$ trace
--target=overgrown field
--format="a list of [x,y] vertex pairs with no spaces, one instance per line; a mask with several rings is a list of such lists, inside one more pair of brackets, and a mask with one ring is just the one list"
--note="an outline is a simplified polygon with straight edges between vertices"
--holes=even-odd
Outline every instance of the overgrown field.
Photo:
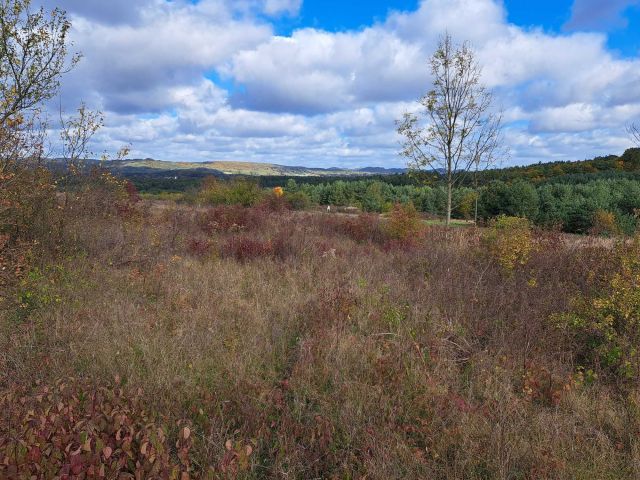
[[0,478],[270,478],[615,479],[640,477],[640,404],[637,350],[640,314],[640,243],[631,240],[614,246],[590,242],[567,242],[561,234],[533,232],[522,219],[502,218],[487,230],[432,228],[416,223],[411,209],[397,207],[389,220],[290,211],[276,202],[248,208],[237,206],[199,207],[126,201],[93,209],[96,197],[75,196],[57,204],[50,233],[19,243],[6,234],[0,250],[5,274],[0,330]]

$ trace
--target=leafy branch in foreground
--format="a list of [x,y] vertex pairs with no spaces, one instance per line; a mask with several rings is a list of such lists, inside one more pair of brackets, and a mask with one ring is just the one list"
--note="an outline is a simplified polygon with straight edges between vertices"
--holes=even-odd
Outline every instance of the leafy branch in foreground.
[[59,90],[61,76],[69,71],[76,65],[80,58],[80,54],[75,54],[68,58],[68,35],[71,25],[64,11],[56,8],[47,16],[43,7],[34,12],[30,12],[31,0],[0,0],[0,126],[4,127],[8,120],[22,112],[38,107],[43,102],[52,98]]

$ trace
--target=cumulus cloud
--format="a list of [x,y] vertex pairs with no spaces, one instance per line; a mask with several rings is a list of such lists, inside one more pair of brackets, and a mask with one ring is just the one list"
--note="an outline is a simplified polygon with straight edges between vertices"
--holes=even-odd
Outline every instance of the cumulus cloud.
[[263,9],[266,14],[271,15],[276,15],[284,13],[291,15],[297,15],[299,12],[302,5],[302,0],[265,0]]
[[571,13],[571,18],[564,27],[569,30],[606,30],[613,27],[623,27],[627,25],[627,21],[624,16],[624,12],[631,6],[640,5],[640,0],[574,0]]
[[615,59],[606,49],[606,37],[600,34],[578,33],[570,35],[550,35],[541,31],[529,31],[507,24],[502,6],[490,0],[425,0],[417,12],[392,15],[385,23],[352,33],[330,33],[313,29],[299,30],[290,37],[274,37],[256,47],[236,54],[224,72],[246,88],[232,97],[232,102],[244,108],[275,112],[323,113],[359,107],[373,102],[402,101],[416,98],[428,88],[429,78],[426,60],[444,31],[451,33],[455,38],[471,40],[484,67],[484,80],[489,86],[505,90],[505,101],[520,101],[527,110],[606,97],[623,101],[637,89],[621,88],[621,82],[632,85],[628,80],[638,75],[638,62]]
[[314,114],[352,108],[363,103],[406,99],[408,95],[414,95],[427,85],[426,54],[422,46],[406,42],[383,28],[370,28],[358,33],[331,33],[311,29],[299,30],[290,37],[276,37],[252,50],[246,50],[237,54],[225,72],[245,87],[243,92],[232,100],[243,107],[276,112],[291,111]]
[[[167,0],[111,0],[105,1],[75,0],[36,0],[35,6],[43,5],[46,9],[60,8],[74,17],[82,17],[100,23],[112,24],[125,23],[137,23],[140,19],[142,12],[168,8]],[[241,14],[248,15],[263,14],[269,16],[289,15],[293,16],[298,14],[302,5],[302,0],[201,0],[194,2],[187,0],[172,0],[173,7],[183,8],[190,5],[197,5],[197,10],[203,13],[220,17],[227,17],[234,14]]]
[[103,108],[120,113],[158,112],[171,107],[173,101],[167,91],[178,86],[196,84],[200,82],[204,73],[214,69],[236,52],[267,40],[271,35],[271,27],[248,19],[235,19],[230,11],[222,8],[217,2],[205,2],[195,5],[184,3],[167,4],[164,0],[161,6],[140,10],[140,24],[122,24],[114,25],[98,23],[83,17],[75,18],[72,39],[85,57],[66,84],[65,95],[90,95],[90,90],[101,94]]
[[[391,12],[385,20],[358,30],[335,33],[306,27],[286,36],[277,36],[269,18],[300,13],[301,0],[137,0],[102,2],[61,0],[74,19],[73,40],[86,57],[78,69],[65,80],[64,101],[84,99],[97,108],[106,109],[108,126],[98,139],[105,148],[133,141],[134,155],[179,160],[235,159],[324,166],[401,165],[394,122],[404,111],[416,108],[415,100],[429,88],[430,78],[427,61],[443,32],[449,32],[457,41],[470,40],[484,69],[483,81],[493,89],[509,123],[506,134],[515,162],[576,158],[618,152],[625,147],[624,124],[640,117],[640,58],[620,58],[608,50],[606,34],[578,32],[551,34],[540,29],[524,29],[509,23],[502,0],[422,0],[414,12]],[[596,2],[576,0],[572,14],[589,10],[594,16]],[[606,11],[620,13],[630,2],[612,2],[619,6]]]
[[93,2],[85,0],[44,0],[39,3],[49,10],[56,8],[64,10],[72,16],[77,17],[83,17],[99,23],[115,24],[120,23],[133,23],[137,21],[141,10],[161,6],[161,2],[154,0],[114,0]]

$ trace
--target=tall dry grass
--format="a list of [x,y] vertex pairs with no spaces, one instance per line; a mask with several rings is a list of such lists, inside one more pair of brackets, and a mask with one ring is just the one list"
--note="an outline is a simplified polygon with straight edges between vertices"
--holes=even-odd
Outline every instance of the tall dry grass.
[[[80,208],[65,221],[63,253],[23,277],[15,293],[21,300],[0,314],[0,385],[3,391],[24,391],[24,403],[16,400],[0,425],[0,476],[10,462],[7,441],[20,435],[20,423],[40,388],[65,380],[82,389],[106,387],[133,393],[165,428],[176,469],[165,471],[197,478],[437,478],[448,479],[637,478],[640,472],[638,391],[580,377],[569,343],[548,318],[571,308],[571,298],[592,291],[612,272],[611,249],[596,245],[575,245],[554,234],[536,235],[528,260],[507,273],[477,230],[430,228],[403,239],[370,216],[356,218],[255,208],[225,207],[198,208],[167,203],[151,205],[141,202],[103,216]],[[189,425],[188,463],[179,457],[185,437],[183,425]],[[106,463],[91,436],[87,456]],[[24,472],[33,455],[28,448],[19,461]],[[122,472],[137,469],[123,461]],[[145,440],[137,440],[137,457]],[[133,417],[140,409],[128,406]]]

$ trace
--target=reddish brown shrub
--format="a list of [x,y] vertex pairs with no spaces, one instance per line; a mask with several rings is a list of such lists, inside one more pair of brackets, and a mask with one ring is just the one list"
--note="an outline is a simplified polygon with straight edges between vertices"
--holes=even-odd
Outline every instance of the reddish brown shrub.
[[222,257],[234,258],[239,261],[246,261],[258,258],[272,256],[274,251],[273,244],[271,241],[260,240],[244,235],[236,235],[227,240],[223,245],[220,252]]
[[67,382],[58,382],[54,387],[40,386],[33,390],[15,386],[7,392],[0,394],[0,477],[10,480],[41,478],[77,479],[90,478],[188,478],[191,468],[190,453],[192,437],[189,425],[180,422],[176,439],[169,440],[169,430],[159,416],[150,411],[142,392],[116,386],[95,387],[84,382],[71,379]]
[[196,256],[201,257],[207,255],[210,251],[212,244],[207,240],[195,238],[191,238],[187,243],[187,249],[190,254]]
[[314,327],[325,330],[331,326],[345,322],[354,310],[359,300],[347,285],[331,288],[323,288],[309,300],[302,310],[304,318]]
[[388,222],[385,226],[386,233],[394,240],[407,241],[415,240],[424,232],[425,226],[418,212],[415,208],[412,203],[407,204],[395,204],[390,214]]
[[208,234],[212,234],[216,232],[224,232],[246,230],[259,228],[264,224],[266,217],[265,211],[255,208],[248,208],[237,205],[221,205],[206,210],[204,213],[200,214],[197,221],[202,231]]
[[279,195],[274,192],[265,196],[262,201],[258,204],[258,208],[271,212],[281,212],[292,209],[290,205],[286,198],[282,195]]
[[522,382],[522,392],[528,400],[537,402],[547,406],[553,406],[559,404],[566,393],[572,389],[574,383],[572,378],[563,379],[552,373],[546,367],[532,364],[528,366],[523,375]]
[[387,241],[382,245],[382,249],[387,253],[392,252],[397,250],[402,251],[409,252],[420,249],[420,237],[410,237],[403,239],[391,239]]
[[141,201],[141,199],[138,191],[136,187],[131,181],[127,180],[125,183],[124,187],[128,197],[128,201],[131,203],[137,203]]
[[331,220],[327,220],[327,226],[334,231],[351,239],[359,243],[370,242],[382,243],[387,238],[380,226],[380,220],[377,215],[367,214],[363,214],[356,217],[350,217],[344,218],[332,217]]
[[282,260],[297,256],[305,246],[304,243],[304,239],[300,238],[288,229],[283,229],[272,239],[273,255],[277,258]]

